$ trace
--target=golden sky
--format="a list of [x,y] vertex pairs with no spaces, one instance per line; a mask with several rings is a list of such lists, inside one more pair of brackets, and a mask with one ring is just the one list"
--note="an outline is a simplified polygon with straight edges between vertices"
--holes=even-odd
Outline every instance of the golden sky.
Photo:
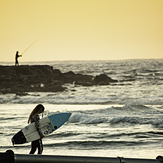
[[24,53],[22,58],[18,58],[20,62],[35,61],[75,60],[107,60],[120,59],[163,58],[163,0],[0,0],[0,61],[12,62],[14,59],[16,51],[23,53],[36,39],[41,38]]

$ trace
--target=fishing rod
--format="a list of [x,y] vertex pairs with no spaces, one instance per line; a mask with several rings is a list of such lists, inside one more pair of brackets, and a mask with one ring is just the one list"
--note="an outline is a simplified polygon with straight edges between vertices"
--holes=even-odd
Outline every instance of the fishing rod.
[[39,38],[33,42],[21,55],[27,51],[32,45],[38,41],[38,39],[41,39]]

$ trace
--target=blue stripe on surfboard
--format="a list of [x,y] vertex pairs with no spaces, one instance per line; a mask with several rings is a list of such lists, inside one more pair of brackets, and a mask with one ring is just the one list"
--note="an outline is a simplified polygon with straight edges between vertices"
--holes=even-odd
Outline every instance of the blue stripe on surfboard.
[[[51,122],[51,123],[53,126],[55,130],[59,128],[61,126],[68,120],[71,115],[71,113],[58,113],[60,114],[56,114],[48,116],[48,117]],[[57,128],[54,127],[57,126]]]

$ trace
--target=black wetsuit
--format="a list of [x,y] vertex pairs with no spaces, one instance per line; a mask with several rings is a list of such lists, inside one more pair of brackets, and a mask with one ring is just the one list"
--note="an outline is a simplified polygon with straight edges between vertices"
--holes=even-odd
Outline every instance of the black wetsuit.
[[[42,139],[40,138],[41,139],[36,140],[31,142],[31,150],[29,154],[34,154],[37,148],[38,148],[38,154],[42,154],[43,150],[43,148]],[[31,124],[33,122],[35,122],[37,130],[40,136],[41,137],[42,135],[42,134],[39,128],[39,118],[40,120],[39,115],[37,115],[31,120]]]

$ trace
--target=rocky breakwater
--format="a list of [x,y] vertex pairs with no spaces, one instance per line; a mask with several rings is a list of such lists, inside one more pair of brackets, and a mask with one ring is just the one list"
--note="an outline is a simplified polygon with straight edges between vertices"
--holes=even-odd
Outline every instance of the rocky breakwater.
[[74,83],[78,85],[86,86],[99,85],[107,85],[111,82],[116,82],[118,81],[112,79],[106,75],[105,74],[101,74],[95,77],[90,75],[75,74],[75,73],[71,71],[64,73],[57,69],[52,69],[54,68],[48,65],[33,65],[31,66],[27,65],[23,65],[21,66],[0,66],[0,93],[16,93],[23,94],[27,92],[54,92],[63,91],[67,88],[63,86],[66,83]]

